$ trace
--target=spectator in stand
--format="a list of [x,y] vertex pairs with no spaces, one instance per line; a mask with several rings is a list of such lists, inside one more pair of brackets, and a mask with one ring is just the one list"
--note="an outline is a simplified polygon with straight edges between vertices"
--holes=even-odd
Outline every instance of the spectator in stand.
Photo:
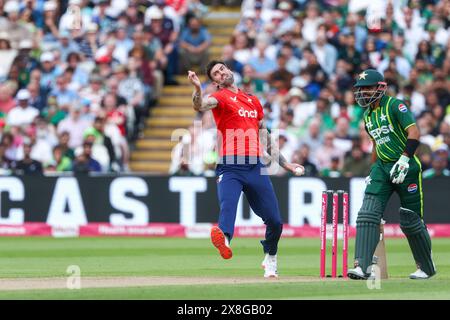
[[81,118],[81,106],[75,105],[70,106],[70,112],[69,116],[60,122],[57,129],[58,134],[61,134],[63,132],[68,132],[70,137],[68,145],[69,147],[74,149],[82,144],[83,140],[83,134],[86,129],[91,125],[90,121],[85,120]]
[[27,90],[28,90],[30,94],[29,103],[30,106],[35,108],[36,109],[40,112],[46,107],[47,103],[47,99],[46,95],[41,89],[39,82],[35,81],[28,83]]
[[294,28],[295,24],[295,20],[292,15],[293,8],[291,2],[287,1],[280,1],[278,5],[278,9],[281,13],[281,18],[282,20],[279,25],[275,34],[278,36],[280,36],[286,32],[291,30]]
[[278,69],[278,66],[276,60],[270,58],[266,53],[268,46],[268,39],[264,37],[259,37],[256,41],[256,45],[255,47],[257,51],[256,55],[251,57],[248,62],[248,65],[251,66],[254,71],[253,78],[265,82],[269,79],[270,75]]
[[[110,3],[110,0],[97,0],[92,15],[92,22],[96,23],[101,31],[106,34],[113,31],[115,26],[115,22],[114,18],[109,15],[107,11],[108,7]],[[66,25],[62,25],[64,20],[64,16],[61,20],[59,29],[64,29],[69,27],[70,16],[67,16]],[[82,1],[77,0],[78,3]]]
[[63,149],[59,146],[55,146],[52,153],[53,157],[51,161],[45,164],[44,172],[46,173],[55,172],[60,173],[64,172],[68,172],[72,170],[72,160],[68,157],[64,155]]
[[235,30],[240,33],[244,33],[247,34],[250,39],[254,39],[257,37],[258,33],[262,31],[262,25],[258,26],[256,22],[256,15],[254,11],[248,11],[243,13],[241,21],[236,27]]
[[55,60],[53,53],[49,52],[45,52],[40,55],[41,71],[40,84],[44,91],[49,91],[55,87],[57,77],[62,74],[61,68],[55,64],[54,60]]
[[342,34],[350,34],[350,33],[355,35],[355,47],[357,51],[362,52],[368,35],[368,31],[365,27],[365,23],[361,23],[360,18],[357,13],[349,13],[346,18],[346,23],[342,30]]
[[116,157],[114,147],[111,138],[105,134],[106,117],[103,116],[99,116],[94,119],[93,127],[86,129],[84,136],[93,135],[95,138],[94,144],[99,145],[103,145],[106,150],[107,150],[109,163],[107,165],[107,170],[111,172],[112,168],[117,168],[118,164],[116,162]]
[[341,162],[340,157],[336,156],[332,156],[334,157],[331,157],[331,161],[329,167],[325,167],[321,170],[320,171],[319,175],[322,177],[329,178],[338,178],[342,176],[342,173],[340,169],[341,166],[340,163]]
[[119,95],[120,95],[126,99],[127,105],[131,107],[133,111],[135,121],[132,125],[130,132],[130,137],[134,140],[137,136],[140,128],[143,124],[143,118],[146,113],[145,99],[144,92],[144,86],[141,80],[135,75],[130,75],[127,67],[119,65],[114,70],[115,76],[119,82],[118,91]]
[[11,168],[15,174],[24,175],[42,175],[43,171],[43,167],[41,162],[36,160],[31,157],[33,143],[30,139],[26,139],[23,144],[23,151],[24,155],[22,160],[11,162]]
[[11,45],[8,34],[6,31],[2,31],[1,33],[0,31],[0,58],[2,59],[2,63],[0,66],[0,80],[4,80],[8,78],[7,77],[12,65],[17,54],[17,50],[12,48]]
[[304,176],[308,176],[312,177],[318,175],[318,171],[316,165],[312,162],[310,160],[310,148],[308,144],[303,143],[301,147],[297,150],[294,153],[292,157],[292,161],[296,161],[294,162],[300,164],[305,168],[305,171]]
[[152,61],[149,59],[149,55],[143,46],[139,47],[134,46],[130,52],[129,55],[128,67],[132,70],[134,69],[136,73],[143,83],[146,100],[146,106],[152,107],[158,99],[162,93],[163,81],[164,83],[162,72],[158,68],[156,61]]
[[314,115],[315,111],[315,106],[313,103],[305,102],[307,99],[306,94],[300,88],[293,86],[289,91],[286,97],[286,103],[288,107],[292,109],[294,113],[294,117],[293,122],[295,126],[301,127],[308,118]]
[[101,172],[102,168],[99,162],[92,158],[92,151],[93,143],[87,141],[82,143],[82,148],[78,149],[76,153],[76,157],[73,163],[73,170],[75,174],[86,174],[90,172]]
[[78,44],[80,52],[87,59],[92,59],[96,56],[97,52],[101,45],[98,34],[98,25],[92,22],[86,26],[86,33],[80,33],[74,40]]
[[13,91],[13,90],[9,84],[3,83],[4,84],[0,84],[0,112],[2,113],[2,117],[5,117],[9,112],[11,110],[16,106],[16,102],[14,98]]
[[200,68],[200,70],[204,70],[209,59],[209,47],[211,43],[211,37],[206,28],[202,26],[200,20],[193,16],[188,22],[187,27],[182,32],[179,39],[180,43],[179,44],[180,48],[179,52],[180,56],[180,73],[184,74],[195,66]]
[[20,130],[16,127],[12,127],[10,132],[6,132],[1,136],[0,144],[4,147],[5,165],[8,164],[8,169],[10,164],[11,163],[7,161],[16,161],[22,159],[23,155],[22,145],[23,141],[22,137],[15,132]]
[[[280,54],[282,54],[287,57],[286,69],[294,75],[298,75],[301,69],[301,62],[299,58],[295,55],[294,47],[295,43],[294,45],[291,41],[285,41],[281,46],[280,50]],[[283,34],[283,36],[289,35],[293,35],[291,31],[288,31]]]
[[361,149],[359,143],[354,143],[350,152],[346,155],[344,159],[344,163],[342,171],[345,177],[365,177],[370,171],[371,164],[369,155],[364,153]]
[[126,26],[121,25],[117,25],[115,29],[114,30],[114,34],[116,41],[116,45],[120,47],[123,47],[127,53],[128,55],[134,45],[134,43],[132,39],[128,37],[127,30]]
[[0,174],[8,174],[10,173],[11,165],[12,160],[7,157],[6,152],[7,147],[2,143],[0,143]]
[[439,177],[450,177],[450,171],[448,168],[448,150],[446,149],[441,150],[443,151],[435,151],[432,155],[432,163],[431,161],[432,166],[431,168],[424,171],[423,174],[423,178],[426,179],[434,178]]
[[169,20],[170,20],[173,25],[175,32],[179,33],[181,26],[183,20],[178,11],[180,9],[185,12],[187,8],[186,5],[186,1],[182,0],[177,3],[171,0],[155,0],[153,5],[150,6],[145,13],[145,23],[150,24],[152,19],[150,13],[158,11],[162,11],[164,16]]
[[28,102],[31,96],[27,89],[21,89],[17,94],[16,98],[18,102],[18,106],[15,107],[10,110],[7,117],[7,124],[11,126],[25,126],[31,124],[34,119],[39,113],[37,109],[30,106]]
[[191,1],[186,1],[187,5],[187,10],[185,24],[187,24],[187,22],[190,18],[194,16],[201,19],[205,17],[209,11],[209,8],[199,0],[189,0]]
[[335,47],[331,45],[327,42],[326,34],[322,31],[317,33],[317,37],[315,43],[313,43],[311,47],[320,65],[329,77],[335,70],[337,58],[337,51]]
[[6,15],[6,21],[0,24],[0,32],[7,32],[11,45],[12,49],[18,49],[21,40],[27,39],[28,40],[32,40],[32,33],[21,23],[20,18],[20,5],[19,1],[14,0],[10,0],[4,3],[3,11]]
[[30,126],[29,136],[33,144],[31,156],[42,163],[46,163],[51,159],[51,155],[52,149],[58,142],[54,126],[48,123],[46,119],[40,116],[35,118],[32,128]]
[[277,58],[277,69],[270,73],[268,80],[269,85],[283,94],[288,92],[291,85],[291,80],[293,79],[294,75],[286,69],[287,60],[288,60],[286,56],[280,53]]
[[[317,150],[323,143],[323,139],[322,134],[320,129],[321,125],[321,120],[317,118],[313,118],[310,122],[309,124],[307,133],[301,140],[302,145],[306,144],[307,145],[308,145],[313,152],[313,160],[314,158],[315,150]],[[315,160],[312,161],[315,162]]]
[[64,156],[68,157],[71,161],[74,160],[75,156],[74,150],[73,149],[69,147],[70,135],[70,133],[66,131],[62,131],[58,136],[58,145],[56,145],[60,148],[63,155]]
[[[287,159],[291,159],[293,155],[295,149],[292,144],[289,143],[289,135],[285,132],[281,130],[280,130],[277,137],[277,141],[280,153],[281,154]],[[276,161],[272,161],[269,166],[268,169],[269,174],[274,175],[281,176],[286,175],[287,171],[282,168]],[[295,142],[294,145],[298,145]]]
[[71,52],[77,52],[79,51],[79,47],[77,43],[73,40],[71,35],[69,31],[65,30],[62,30],[59,34],[59,39],[57,47],[56,45],[57,50],[61,53],[61,58],[64,62],[65,61],[67,60],[68,56]]
[[176,85],[179,83],[174,79],[174,75],[178,73],[178,54],[177,49],[175,43],[178,37],[178,32],[175,28],[174,23],[170,18],[164,16],[164,12],[160,10],[153,10],[150,15],[151,21],[148,29],[153,35],[155,37],[159,39],[162,45],[163,51],[168,61],[165,67],[164,72],[164,80],[166,85]]
[[235,59],[242,64],[247,64],[251,56],[251,53],[249,40],[248,36],[244,33],[240,32],[235,32],[232,37],[231,42],[232,47],[233,45],[234,55],[234,59]]
[[350,34],[343,35],[343,40],[345,40],[340,47],[340,51],[338,54],[339,59],[349,63],[351,67],[352,74],[358,72],[363,58],[360,52],[356,50],[356,44],[355,37],[352,33],[348,33]]
[[101,106],[101,102],[103,98],[106,93],[103,87],[104,83],[104,79],[98,74],[91,74],[89,81],[89,86],[88,86],[81,90],[79,94],[80,98],[87,99],[89,102],[91,112],[95,113],[99,111]]
[[77,92],[68,88],[69,82],[67,78],[63,75],[57,77],[56,81],[56,85],[52,91],[50,93],[51,96],[55,96],[57,101],[57,103],[60,107],[64,106],[63,107],[71,105],[78,102],[79,100],[79,96]]
[[[102,142],[100,142],[101,138],[97,139],[95,131],[89,128],[85,131],[84,138],[84,143],[88,143],[92,144],[91,150],[91,157],[99,163],[101,167],[100,171],[104,173],[112,171],[110,165],[110,158],[108,152],[108,150]],[[78,151],[84,147],[80,146],[75,151],[75,155]]]
[[406,58],[404,58],[401,52],[397,49],[393,47],[391,47],[387,49],[387,56],[381,62],[377,69],[380,73],[384,73],[386,69],[388,69],[390,62],[394,63],[396,69],[401,76],[402,78],[407,79],[410,73],[411,67],[410,63],[408,62]]
[[342,159],[344,155],[342,151],[336,147],[334,143],[335,135],[332,131],[328,131],[324,133],[324,140],[323,145],[316,149],[313,156],[317,161],[317,165],[319,170],[327,168],[331,168],[333,158],[337,158]]
[[317,37],[317,32],[319,25],[323,23],[323,19],[320,15],[320,9],[316,2],[309,2],[306,8],[306,16],[303,21],[302,35],[305,40],[311,43],[315,42]]
[[346,153],[350,151],[352,149],[352,145],[353,145],[351,136],[349,134],[349,122],[347,118],[343,117],[338,117],[335,122],[336,123],[335,132],[335,138],[334,142],[337,148],[338,148],[343,151],[342,152]]
[[236,79],[241,78],[243,71],[243,64],[238,61],[234,58],[234,49],[232,45],[225,45],[222,50],[222,54],[221,59],[234,73]]
[[83,62],[82,58],[78,52],[70,52],[67,56],[67,66],[66,70],[71,68],[73,71],[73,75],[71,80],[73,84],[71,89],[77,90],[77,91],[84,87],[88,85],[89,81],[89,75],[86,71],[82,66]]
[[192,139],[190,134],[184,134],[186,135],[180,136],[179,141],[176,146],[172,149],[171,158],[171,163],[169,173],[173,175],[186,176],[193,176],[194,174],[190,168],[190,152],[192,145]]

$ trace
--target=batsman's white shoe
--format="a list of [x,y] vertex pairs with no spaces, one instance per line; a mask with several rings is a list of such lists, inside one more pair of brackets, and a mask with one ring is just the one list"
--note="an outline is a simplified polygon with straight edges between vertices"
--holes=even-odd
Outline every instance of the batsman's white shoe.
[[416,279],[414,280],[421,279],[427,279],[431,278],[424,272],[420,269],[417,269],[414,273],[410,274],[409,278],[412,279]]
[[267,262],[269,255],[270,254],[266,253],[264,258],[261,264],[262,269],[265,269],[266,267]]
[[277,265],[277,256],[275,255],[272,256],[267,254],[267,258],[263,259],[265,260],[264,269],[265,270],[264,275],[265,278],[278,278]]
[[347,273],[347,275],[350,279],[357,280],[365,280],[368,278],[367,276],[362,270],[360,266],[358,266],[353,269],[349,269]]

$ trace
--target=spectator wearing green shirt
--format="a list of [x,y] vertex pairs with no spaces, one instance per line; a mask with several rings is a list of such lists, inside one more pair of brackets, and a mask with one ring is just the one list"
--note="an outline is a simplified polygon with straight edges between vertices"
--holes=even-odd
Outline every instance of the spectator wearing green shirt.
[[323,168],[320,172],[320,176],[326,178],[337,178],[342,176],[342,171],[338,168],[340,168],[340,158],[334,155],[331,159],[330,166],[328,167]]
[[74,149],[70,148],[68,144],[70,140],[70,134],[66,131],[62,131],[58,136],[59,144],[58,142],[58,147],[60,147],[62,151],[64,156],[68,157],[71,161],[75,159]]
[[45,169],[46,173],[51,172],[64,172],[71,171],[72,169],[72,160],[68,157],[64,155],[64,151],[62,147],[58,145],[53,148],[53,152],[52,153],[53,157],[52,161],[48,163],[45,165]]

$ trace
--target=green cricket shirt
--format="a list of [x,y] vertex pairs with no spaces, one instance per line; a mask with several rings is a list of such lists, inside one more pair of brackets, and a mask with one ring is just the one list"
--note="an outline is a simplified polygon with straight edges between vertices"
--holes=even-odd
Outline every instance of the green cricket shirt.
[[378,107],[374,109],[368,107],[364,114],[365,129],[375,143],[377,158],[384,162],[393,162],[398,160],[404,151],[407,139],[407,130],[410,126],[415,125],[415,119],[413,114],[405,104],[404,102],[396,98],[384,95],[381,99]]

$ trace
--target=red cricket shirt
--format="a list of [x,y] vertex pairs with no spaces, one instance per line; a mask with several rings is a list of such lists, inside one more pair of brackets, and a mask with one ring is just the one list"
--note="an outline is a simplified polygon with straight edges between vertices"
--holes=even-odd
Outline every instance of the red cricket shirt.
[[237,94],[225,88],[210,95],[217,99],[218,103],[217,107],[212,109],[217,128],[219,152],[219,156],[263,156],[262,149],[259,142],[259,122],[264,116],[262,106],[257,97],[246,93],[239,89]]

